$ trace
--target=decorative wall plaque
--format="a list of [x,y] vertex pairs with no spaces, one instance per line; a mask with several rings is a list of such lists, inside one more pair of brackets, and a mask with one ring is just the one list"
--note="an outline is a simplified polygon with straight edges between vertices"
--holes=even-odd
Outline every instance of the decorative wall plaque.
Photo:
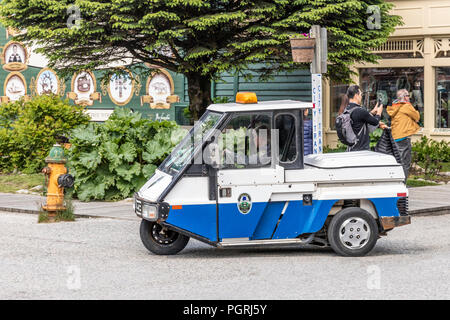
[[140,88],[141,88],[139,75],[133,78],[132,73],[128,70],[124,68],[124,72],[119,72],[111,75],[106,83],[102,82],[102,91],[103,95],[108,94],[113,103],[117,105],[122,106],[128,104],[132,98],[134,94],[139,95]]
[[4,84],[4,93],[6,95],[2,97],[1,100],[2,103],[7,102],[11,102],[19,100],[22,96],[28,98],[26,94],[27,92],[26,81],[24,77],[21,73],[17,72],[11,72],[6,78]]
[[96,81],[94,74],[90,71],[81,71],[73,76],[71,86],[72,91],[67,94],[69,99],[74,100],[75,104],[81,105],[92,106],[95,100],[101,101],[101,96],[100,92],[96,92],[97,88]]
[[65,84],[63,79],[59,79],[55,71],[49,68],[43,68],[39,73],[36,78],[31,78],[30,85],[31,94],[34,95],[52,94],[56,95],[63,96],[65,91]]
[[159,70],[151,74],[147,80],[146,87],[146,91],[147,95],[141,97],[141,106],[145,103],[149,103],[151,109],[169,109],[172,103],[179,102],[179,97],[176,95],[174,95],[174,85],[173,80],[171,76],[167,71],[163,69],[159,69]]
[[26,70],[29,57],[26,49],[21,43],[14,41],[10,41],[4,46],[1,58],[2,59],[3,69],[7,71],[21,71]]

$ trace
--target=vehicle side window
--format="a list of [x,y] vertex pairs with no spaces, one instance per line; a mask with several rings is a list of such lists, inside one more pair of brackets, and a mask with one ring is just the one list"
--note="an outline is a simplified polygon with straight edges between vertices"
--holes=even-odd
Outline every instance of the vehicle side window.
[[232,169],[243,168],[270,166],[271,162],[271,145],[270,141],[271,129],[271,116],[263,114],[258,115],[242,114],[236,114],[222,131],[219,137],[219,148],[221,153],[221,157],[220,169],[228,168]]
[[289,114],[281,114],[276,116],[275,121],[275,128],[278,132],[279,160],[282,163],[287,163],[294,162],[297,157],[296,127],[295,126],[296,119],[293,115]]

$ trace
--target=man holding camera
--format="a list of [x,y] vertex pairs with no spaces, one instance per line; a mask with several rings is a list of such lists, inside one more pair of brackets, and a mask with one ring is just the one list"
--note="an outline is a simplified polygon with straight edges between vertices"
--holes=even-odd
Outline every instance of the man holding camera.
[[386,125],[380,121],[383,110],[383,105],[378,102],[377,104],[370,112],[361,107],[362,97],[362,93],[358,85],[352,85],[347,89],[347,94],[349,101],[347,108],[351,113],[352,127],[353,131],[357,136],[358,142],[354,145],[347,148],[347,151],[355,151],[370,150],[370,135],[369,125],[375,127],[379,125],[382,129],[386,128]]
[[405,180],[407,179],[411,162],[411,143],[410,136],[418,131],[420,127],[417,122],[420,120],[420,113],[414,108],[410,102],[410,97],[409,92],[405,89],[397,90],[397,100],[394,101],[392,105],[387,107],[387,112],[391,118],[392,136],[396,143],[400,153],[403,168],[405,175]]

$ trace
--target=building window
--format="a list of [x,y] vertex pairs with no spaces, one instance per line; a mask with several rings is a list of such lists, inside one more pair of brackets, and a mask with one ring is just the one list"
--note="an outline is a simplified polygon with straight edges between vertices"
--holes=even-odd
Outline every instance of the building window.
[[335,131],[335,124],[336,118],[338,115],[339,111],[342,101],[343,96],[345,95],[349,86],[350,85],[344,84],[340,84],[331,82],[330,90],[330,128]]
[[450,128],[450,119],[449,115],[450,111],[450,67],[437,67],[436,70],[436,128]]
[[[419,125],[423,128],[424,98],[423,100],[424,72],[424,67],[407,67],[403,68],[372,68],[360,69],[360,84],[363,95],[362,105],[370,110],[375,106],[379,99],[385,107],[392,104],[396,97],[397,90],[402,89],[406,89],[409,91],[411,104],[420,112],[420,117]],[[383,112],[382,119],[390,126],[390,120],[385,108]]]

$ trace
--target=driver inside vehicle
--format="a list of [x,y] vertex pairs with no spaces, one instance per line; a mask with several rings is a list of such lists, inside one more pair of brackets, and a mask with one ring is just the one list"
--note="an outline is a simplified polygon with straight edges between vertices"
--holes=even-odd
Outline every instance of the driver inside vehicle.
[[271,161],[271,135],[269,126],[265,123],[261,123],[256,125],[254,129],[242,128],[242,127],[236,130],[226,130],[225,135],[228,136],[224,139],[225,143],[222,156],[222,166],[230,168],[259,167],[270,165]]

